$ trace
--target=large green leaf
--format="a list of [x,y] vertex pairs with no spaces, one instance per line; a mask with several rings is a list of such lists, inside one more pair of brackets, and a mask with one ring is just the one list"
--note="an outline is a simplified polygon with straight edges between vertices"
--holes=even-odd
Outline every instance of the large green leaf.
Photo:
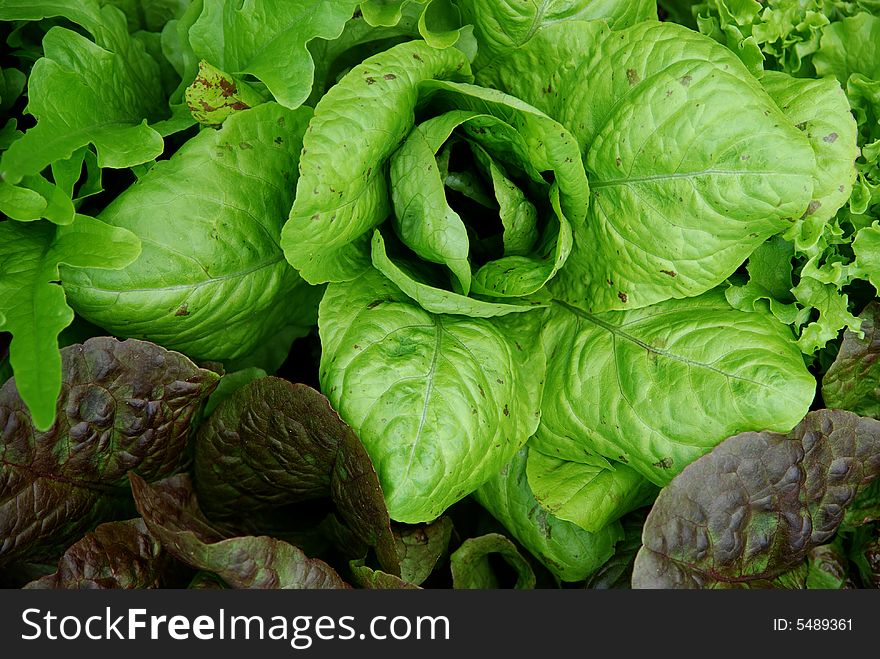
[[13,333],[10,357],[20,395],[30,409],[37,429],[47,430],[54,421],[56,400],[61,390],[61,358],[58,352],[57,336],[73,319],[74,315],[67,303],[64,292],[58,284],[60,264],[96,268],[123,268],[136,259],[140,251],[140,241],[130,232],[121,228],[110,227],[90,217],[79,215],[72,224],[57,227],[46,222],[38,222],[25,225],[9,221],[0,223],[0,329]]
[[194,417],[220,377],[214,372],[198,368],[184,356],[148,343],[131,340],[123,342],[102,336],[62,349],[63,393],[57,401],[58,419],[47,432],[36,429],[16,389],[17,379],[9,379],[0,392],[0,564],[22,559],[37,560],[72,542],[97,523],[111,519],[128,506],[126,474],[132,470],[153,481],[180,470],[188,461],[187,446]]
[[269,508],[275,508],[311,499],[330,498],[335,505],[337,514],[366,549],[372,546],[385,572],[399,575],[400,569],[389,519],[376,473],[360,440],[336,414],[325,397],[310,387],[269,376],[246,384],[221,404],[199,431],[195,454],[196,486],[206,512],[215,518],[243,516]]
[[630,466],[655,483],[663,486],[685,466],[731,435],[748,430],[789,431],[803,417],[813,400],[816,382],[806,368],[789,328],[779,323],[768,313],[744,312],[730,308],[719,290],[696,298],[669,301],[639,310],[592,315],[565,304],[556,304],[546,324],[545,345],[549,356],[546,389],[556,395],[545,396],[535,446],[543,452],[566,460],[591,464],[594,452]]
[[554,574],[563,581],[581,581],[594,572],[614,554],[614,544],[624,536],[620,523],[615,521],[596,533],[590,533],[572,523],[556,518],[545,510],[536,500],[528,482],[526,471],[529,449],[524,447],[514,455],[513,459],[475,492],[475,498],[526,548],[540,560]]
[[297,108],[306,100],[311,90],[315,66],[307,47],[308,42],[316,38],[332,39],[338,37],[359,3],[355,0],[222,0],[205,0],[203,11],[189,31],[189,37],[196,55],[233,75],[251,74],[262,81],[280,104],[289,108]]
[[399,45],[372,57],[353,69],[319,101],[304,142],[296,197],[282,235],[282,245],[287,258],[310,283],[352,279],[370,263],[368,243],[373,229],[390,215],[385,163],[414,127],[420,82],[436,78],[464,80],[469,77],[468,61],[461,52],[454,49],[436,50],[421,42],[410,42]]
[[652,0],[539,0],[531,2],[523,2],[519,0],[456,0],[465,20],[473,24],[480,46],[475,64],[477,69],[507,56],[513,51],[524,46],[540,32],[555,24],[567,21],[578,20],[607,19],[613,27],[623,28],[643,20],[657,19],[657,4]]
[[744,587],[768,582],[803,562],[812,548],[825,544],[834,535],[857,491],[880,475],[880,422],[843,411],[820,410],[811,413],[788,435],[766,432],[736,435],[688,467],[660,494],[646,522],[643,537],[644,545],[635,562],[633,587],[650,588]]
[[280,230],[293,199],[293,186],[304,131],[311,112],[306,108],[292,111],[270,102],[228,117],[220,131],[206,129],[186,143],[170,160],[158,162],[139,182],[118,196],[99,218],[109,225],[126,228],[140,237],[144,246],[139,260],[112,275],[93,269],[63,269],[62,280],[72,305],[82,316],[118,335],[151,340],[197,358],[227,360],[246,355],[287,324],[312,326],[320,290],[308,287],[287,264],[279,245]]
[[515,314],[513,319],[485,319],[430,314],[414,304],[390,282],[374,271],[351,283],[330,285],[321,303],[319,318],[322,347],[320,384],[333,405],[364,442],[379,475],[392,520],[415,523],[433,520],[452,504],[467,495],[498,470],[529,437],[537,424],[544,369],[543,352],[537,342],[542,313]]
[[603,466],[567,461],[543,454],[532,448],[527,463],[527,478],[535,497],[547,511],[557,518],[572,522],[589,532],[597,532],[626,513],[651,502],[657,494],[657,488],[635,470],[618,462]]
[[643,22],[622,31],[611,31],[601,22],[556,23],[537,33],[528,44],[478,73],[478,82],[498,87],[539,107],[572,131],[579,143],[590,182],[592,201],[587,223],[575,227],[575,245],[564,270],[552,283],[557,295],[588,311],[636,308],[666,299],[695,296],[723,282],[766,238],[787,228],[808,210],[817,162],[807,139],[788,119],[732,53],[710,39],[669,23]]
[[36,174],[53,162],[70,157],[75,150],[87,144],[95,144],[100,167],[123,168],[146,162],[158,156],[163,150],[162,136],[146,124],[165,118],[167,108],[159,80],[159,68],[140,43],[128,34],[125,16],[115,7],[98,7],[95,1],[56,0],[47,2],[12,0],[0,7],[0,19],[37,19],[49,16],[64,16],[85,27],[95,37],[95,42],[69,29],[58,27],[49,30],[43,41],[44,56],[35,63],[28,82],[28,112],[36,117],[37,124],[11,145],[0,160],[0,176],[9,182],[18,182],[23,176]]
[[831,219],[850,197],[856,176],[855,160],[860,155],[857,140],[857,126],[845,94],[839,83],[830,78],[814,79],[795,78],[783,73],[767,71],[761,79],[762,86],[791,122],[804,133],[813,149],[816,160],[812,198],[806,212],[810,222],[824,222]]

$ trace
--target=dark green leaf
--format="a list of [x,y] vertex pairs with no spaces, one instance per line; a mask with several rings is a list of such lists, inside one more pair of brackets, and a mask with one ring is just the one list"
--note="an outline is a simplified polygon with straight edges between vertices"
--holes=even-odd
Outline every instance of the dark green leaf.
[[530,589],[535,587],[536,579],[533,571],[527,560],[523,558],[512,541],[500,534],[491,533],[475,538],[467,539],[451,556],[450,560],[453,579],[453,587],[459,589],[478,589],[499,588],[499,580],[488,558],[493,554],[499,554],[516,573],[517,577],[515,589]]
[[398,556],[400,563],[401,577],[404,581],[420,585],[428,578],[448,550],[449,543],[453,529],[452,519],[444,516],[430,524],[424,525],[401,527],[394,530]]

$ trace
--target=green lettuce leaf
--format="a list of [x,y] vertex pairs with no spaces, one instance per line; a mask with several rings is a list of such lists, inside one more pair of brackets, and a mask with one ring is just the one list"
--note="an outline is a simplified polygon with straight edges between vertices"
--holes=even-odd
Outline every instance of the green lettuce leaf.
[[308,42],[316,38],[333,39],[340,35],[346,22],[351,18],[359,2],[355,0],[268,0],[242,3],[238,0],[206,0],[201,14],[189,30],[189,38],[195,53],[198,57],[235,76],[251,75],[263,82],[279,104],[292,109],[299,107],[310,95],[315,66],[307,47]]
[[524,47],[478,73],[478,82],[505,90],[538,107],[570,129],[578,140],[590,182],[592,201],[587,222],[575,227],[574,248],[564,269],[551,285],[557,296],[590,312],[642,307],[662,300],[695,296],[721,283],[766,239],[790,226],[809,209],[817,163],[807,139],[783,114],[734,55],[710,39],[670,23],[643,22],[622,31],[610,31],[603,23],[574,21],[555,24],[540,32]]
[[397,544],[397,553],[400,564],[401,577],[405,582],[420,585],[429,577],[443,557],[447,554],[453,531],[453,524],[451,519],[444,516],[427,525],[399,527],[394,530],[395,539]]
[[160,479],[182,468],[188,460],[186,449],[192,422],[219,378],[215,372],[197,368],[188,358],[151,344],[133,340],[121,342],[111,338],[100,337],[62,349],[63,393],[57,400],[57,420],[46,432],[36,429],[16,389],[16,379],[9,380],[0,390],[0,529],[0,564],[23,558],[35,560],[59,547],[64,548],[99,522],[109,521],[128,505],[126,473],[133,470],[149,480]]
[[247,384],[223,402],[200,429],[196,440],[194,472],[197,492],[206,513],[216,519],[239,516],[313,499],[331,498],[340,519],[366,548],[373,547],[385,572],[399,575],[400,569],[396,547],[378,479],[363,445],[349,427],[340,420],[325,397],[310,387],[273,377],[266,377]]
[[825,544],[834,535],[857,491],[880,475],[880,421],[837,410],[819,410],[808,414],[800,425],[787,435],[769,432],[745,433],[733,437],[683,471],[659,496],[644,526],[644,546],[637,557],[633,577],[634,588],[680,588],[745,587],[772,580],[803,562],[813,548]]
[[389,281],[373,271],[350,283],[329,285],[320,307],[319,326],[323,349],[320,373],[321,387],[341,416],[364,442],[378,473],[392,519],[410,523],[430,521],[492,476],[535,431],[544,372],[543,352],[537,342],[542,313],[536,312],[493,320],[431,314],[415,305]]
[[410,42],[389,49],[357,66],[326,94],[318,104],[304,140],[295,200],[282,234],[282,246],[289,262],[300,271],[303,278],[312,283],[352,279],[369,266],[369,249],[365,249],[374,229],[391,214],[384,164],[414,127],[419,83],[435,78],[467,79],[469,75],[468,61],[462,53],[454,49],[436,50],[423,43]]
[[541,424],[533,441],[536,449],[565,460],[592,464],[594,452],[630,466],[655,484],[665,485],[683,468],[731,435],[748,430],[790,431],[804,415],[813,401],[816,383],[806,367],[789,329],[766,313],[744,312],[730,308],[719,290],[686,300],[672,300],[639,310],[592,315],[565,304],[555,305],[545,325],[544,342],[548,357],[546,390],[558,393],[543,399]]
[[147,124],[165,118],[167,107],[159,79],[159,67],[140,42],[131,38],[128,32],[125,17],[117,8],[110,6],[99,8],[95,0],[57,0],[37,3],[24,0],[11,0],[0,7],[0,20],[28,19],[34,20],[50,16],[63,16],[81,25],[95,37],[94,42],[72,30],[60,27],[51,28],[43,40],[44,56],[33,65],[28,84],[28,112],[36,117],[38,123],[12,144],[0,159],[0,178],[15,184],[24,176],[37,174],[56,160],[68,158],[77,149],[87,144],[94,144],[100,167],[124,168],[149,161],[162,153],[164,146],[162,136]]
[[311,559],[295,546],[267,536],[243,536],[226,538],[210,524],[201,512],[188,475],[184,474],[164,479],[152,485],[131,472],[131,489],[138,509],[151,535],[158,539],[168,553],[197,569],[213,572],[232,588],[263,589],[336,589],[349,587],[329,565],[317,559]]
[[533,2],[522,2],[515,0],[456,0],[465,20],[473,25],[480,46],[474,68],[481,68],[506,57],[513,51],[526,45],[540,32],[555,24],[575,20],[607,19],[612,27],[623,28],[644,20],[657,19],[657,4],[652,0],[540,0]]
[[78,215],[72,224],[57,227],[43,221],[25,225],[14,222],[0,222],[0,330],[12,333],[14,338],[10,350],[11,365],[17,376],[18,391],[31,412],[36,428],[47,431],[55,419],[56,401],[61,390],[61,358],[58,352],[57,335],[73,321],[74,313],[65,300],[65,293],[57,283],[61,264],[96,268],[123,268],[135,260],[140,252],[140,241],[130,232],[121,228],[110,227],[90,217]]
[[515,454],[512,460],[475,492],[476,500],[504,525],[511,535],[546,566],[560,580],[569,582],[582,581],[594,572],[614,554],[614,544],[624,536],[620,523],[615,521],[596,533],[590,533],[572,523],[554,517],[539,504],[529,486],[526,470],[529,449],[524,447]]
[[513,542],[501,534],[491,533],[482,536],[466,539],[462,544],[450,557],[450,563],[453,579],[453,587],[457,589],[493,589],[499,587],[499,581],[493,570],[489,560],[490,555],[499,554],[503,559],[517,574],[517,580],[514,587],[518,589],[530,589],[535,587],[535,575],[527,560],[520,554]]
[[636,471],[621,463],[610,464],[606,467],[567,461],[540,453],[532,447],[527,462],[527,479],[536,499],[553,517],[575,523],[585,530],[596,533],[628,512],[652,502],[659,490]]
[[868,416],[880,419],[880,304],[875,300],[860,314],[861,324],[860,333],[850,331],[846,332],[837,357],[822,379],[822,397],[827,407],[848,410],[864,416]]
[[64,268],[61,278],[71,304],[83,317],[115,334],[150,340],[200,359],[229,360],[246,355],[288,323],[306,327],[315,323],[315,310],[321,291],[307,286],[287,264],[278,243],[281,228],[293,198],[293,184],[303,135],[311,110],[290,111],[272,102],[229,116],[221,130],[203,130],[166,161],[159,162],[141,180],[117,197],[99,217],[108,225],[126,228],[141,238],[144,247],[137,261],[112,275],[94,269]]

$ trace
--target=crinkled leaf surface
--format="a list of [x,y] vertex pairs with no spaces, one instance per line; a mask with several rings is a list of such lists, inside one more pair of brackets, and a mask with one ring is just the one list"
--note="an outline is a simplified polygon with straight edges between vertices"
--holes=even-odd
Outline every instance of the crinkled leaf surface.
[[816,161],[807,139],[787,118],[734,55],[716,42],[676,25],[648,21],[620,31],[611,31],[601,22],[559,22],[537,33],[528,44],[478,73],[478,82],[502,89],[533,104],[567,127],[577,137],[590,181],[592,200],[587,222],[575,227],[575,244],[566,266],[551,286],[558,296],[588,311],[636,308],[666,299],[695,296],[723,282],[766,238],[785,229],[805,213],[812,197]]
[[816,160],[812,197],[805,214],[815,222],[823,222],[831,219],[850,197],[856,176],[855,160],[860,155],[857,140],[857,125],[851,113],[846,95],[838,82],[831,78],[813,79],[795,78],[784,73],[767,71],[761,79],[762,86],[793,125],[802,131],[813,149]]
[[311,387],[268,376],[246,384],[223,402],[199,431],[196,444],[195,475],[197,490],[205,512],[216,518],[228,515],[246,515],[250,512],[316,498],[331,498],[341,519],[364,545],[374,548],[384,570],[395,575],[400,570],[396,547],[378,478],[367,453],[357,436],[336,414],[325,397]]
[[61,359],[58,353],[57,335],[73,320],[74,314],[66,302],[64,290],[57,284],[60,264],[100,268],[123,268],[136,259],[140,251],[140,241],[130,231],[109,226],[90,217],[79,215],[72,224],[58,227],[45,222],[38,222],[26,225],[9,221],[0,223],[0,330],[11,332],[14,338],[10,350],[11,365],[17,376],[18,392],[31,411],[34,424],[39,430],[47,430],[53,423],[57,398],[61,389]]
[[729,436],[747,430],[791,430],[805,414],[814,397],[816,382],[806,367],[790,331],[766,312],[744,312],[730,308],[719,290],[696,298],[669,301],[639,310],[592,315],[563,304],[555,305],[543,336],[549,360],[546,390],[556,392],[556,396],[545,396],[535,446],[543,452],[569,461],[590,463],[594,453],[628,465],[653,482],[664,486],[683,468]]
[[143,250],[138,260],[114,274],[94,269],[63,269],[63,284],[74,309],[84,317],[115,334],[150,340],[200,359],[227,360],[246,355],[287,324],[313,325],[319,290],[308,287],[288,265],[279,246],[279,234],[293,199],[293,186],[303,133],[312,111],[306,108],[292,111],[270,102],[228,117],[220,131],[205,129],[185,144],[171,159],[157,163],[141,180],[122,193],[99,217],[109,225],[127,228],[142,239]]
[[158,588],[165,586],[167,573],[172,567],[173,558],[163,550],[160,544],[148,531],[141,518],[101,524],[67,549],[59,562],[57,571],[28,584],[25,589],[108,589],[112,588],[133,589]]
[[453,587],[457,589],[490,589],[499,587],[498,578],[495,574],[489,561],[489,555],[499,554],[503,559],[517,574],[517,580],[514,587],[518,589],[530,589],[535,587],[535,575],[527,560],[520,554],[513,542],[501,534],[491,533],[482,536],[466,539],[462,544],[450,557],[450,565],[453,577]]
[[304,140],[296,197],[282,235],[282,245],[287,258],[307,281],[314,283],[352,279],[369,264],[368,242],[373,229],[390,215],[385,163],[412,129],[420,82],[434,78],[466,80],[470,74],[467,58],[457,49],[436,50],[421,42],[408,42],[379,53],[355,67],[319,101]]
[[0,564],[24,557],[35,559],[43,550],[66,545],[100,521],[106,521],[127,491],[126,473],[133,469],[148,480],[163,478],[181,468],[188,460],[186,448],[191,422],[220,377],[216,373],[198,368],[186,357],[145,342],[99,337],[61,350],[63,380],[55,423],[46,431],[36,430],[16,389],[16,379],[9,380],[0,391],[0,528]]
[[239,76],[250,74],[262,81],[280,104],[291,109],[297,108],[308,98],[312,85],[315,66],[307,47],[308,42],[315,38],[332,39],[340,35],[346,22],[351,18],[358,4],[355,0],[229,0],[205,0],[202,12],[189,31],[189,37],[196,55],[231,74]]
[[124,15],[114,7],[99,8],[94,0],[82,2],[70,0],[41,3],[14,1],[0,8],[0,19],[35,19],[50,16],[65,16],[89,30],[95,38],[94,42],[72,30],[60,27],[50,29],[43,41],[44,56],[35,63],[28,80],[28,112],[36,116],[37,124],[11,145],[0,160],[0,177],[15,184],[23,176],[36,174],[56,160],[68,158],[77,149],[90,143],[95,146],[100,167],[124,168],[148,161],[160,155],[164,147],[161,135],[146,124],[165,118],[167,107],[160,83],[158,66],[139,41],[130,37]]
[[331,567],[322,561],[308,558],[299,548],[268,536],[247,536],[224,538],[203,515],[199,508],[189,476],[184,474],[168,478],[151,485],[133,473],[129,475],[136,504],[150,533],[159,540],[165,550],[180,560],[198,569],[215,573],[233,588],[264,589],[332,589],[349,587]]
[[570,522],[556,518],[545,510],[536,499],[529,485],[526,471],[529,449],[524,447],[515,454],[512,460],[475,492],[476,500],[505,526],[512,536],[534,555],[554,574],[563,581],[575,582],[583,580],[595,571],[613,555],[615,543],[623,537],[622,527],[617,520],[596,533],[590,533]]
[[880,304],[875,299],[860,315],[862,336],[852,331],[847,331],[837,357],[824,376],[822,382],[822,396],[827,407],[844,409],[863,415],[880,419]]
[[475,64],[479,68],[508,56],[511,52],[524,46],[540,32],[557,23],[574,20],[607,19],[613,27],[622,28],[643,20],[657,19],[657,4],[652,0],[539,0],[531,2],[523,2],[519,0],[456,0],[466,22],[473,23],[480,46]]
[[880,421],[837,410],[812,411],[789,435],[768,432],[740,434],[727,440],[706,456],[694,462],[660,494],[646,522],[643,538],[644,546],[637,558],[633,578],[634,588],[703,588],[770,580],[802,562],[813,548],[826,543],[835,533],[856,493],[880,474]]
[[527,465],[527,478],[535,497],[548,512],[560,519],[570,521],[590,532],[597,532],[629,511],[652,502],[658,489],[635,470],[619,462],[610,464],[610,468],[581,462],[572,462],[543,454],[531,448]]
[[329,285],[320,307],[319,325],[323,349],[320,373],[321,386],[335,408],[363,441],[378,472],[392,520],[413,523],[433,521],[451,504],[463,498],[493,474],[524,444],[537,425],[544,368],[543,352],[537,344],[541,311],[493,320],[428,313],[410,301],[393,284],[374,271],[350,283]]
[[366,589],[388,589],[392,590],[403,589],[418,589],[418,586],[405,580],[400,577],[382,571],[374,569],[366,565],[361,561],[352,561],[350,564],[351,575],[355,584],[360,587]]
[[403,527],[394,529],[398,558],[400,563],[401,577],[405,582],[420,585],[428,578],[443,557],[447,553],[453,530],[453,523],[450,518],[444,516],[429,524]]

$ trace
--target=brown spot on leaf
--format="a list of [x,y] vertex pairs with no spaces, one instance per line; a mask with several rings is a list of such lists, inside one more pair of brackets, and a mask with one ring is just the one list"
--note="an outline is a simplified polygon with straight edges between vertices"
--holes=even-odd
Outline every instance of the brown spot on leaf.
[[368,85],[371,85],[375,83],[376,82],[375,78],[368,76],[365,80]]
[[423,62],[423,59],[416,53],[415,53],[412,55],[413,59],[414,59],[420,62]]
[[188,303],[184,303],[176,310],[175,315],[177,317],[188,316],[189,314],[188,307]]
[[676,272],[672,270],[660,270],[661,273],[673,278],[677,276]]
[[253,144],[252,146],[249,142],[244,141],[240,142],[239,147],[244,150],[252,150],[253,148]]
[[635,69],[627,69],[626,73],[628,81],[630,86],[634,86],[640,82],[640,79]]
[[396,80],[397,76],[393,74],[389,73],[383,76],[383,78],[387,81],[389,81]]
[[670,469],[673,465],[673,461],[671,457],[665,457],[652,465],[661,469]]
[[625,292],[619,291],[617,295],[620,300],[624,303],[628,303],[628,296]]
[[618,461],[619,461],[624,464],[628,464],[629,460],[626,456],[621,454],[617,457]]
[[620,156],[617,156],[615,162],[617,167],[620,168],[622,164],[622,160]]
[[804,214],[804,218],[812,215],[821,208],[822,204],[819,200],[812,200],[809,204],[807,209]]
[[510,412],[507,404],[505,404],[503,408],[502,412],[504,416],[509,417]]
[[833,143],[837,140],[839,136],[836,132],[833,132],[823,138],[823,141],[827,143]]
[[685,75],[679,79],[680,84],[684,87],[688,87],[691,83],[693,79],[694,78],[690,75]]
[[374,301],[367,305],[367,310],[371,310],[383,303],[383,300],[374,300]]

